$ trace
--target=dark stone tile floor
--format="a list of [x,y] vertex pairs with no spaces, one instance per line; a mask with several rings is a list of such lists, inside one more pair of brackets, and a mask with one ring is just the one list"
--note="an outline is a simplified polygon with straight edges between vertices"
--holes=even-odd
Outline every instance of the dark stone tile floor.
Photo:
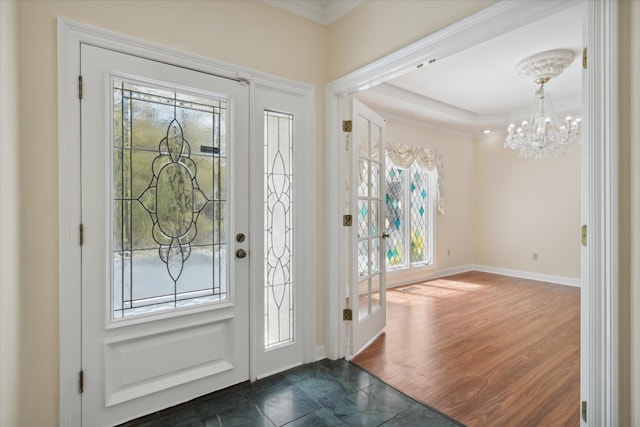
[[377,426],[394,427],[415,426],[452,427],[464,425],[409,397],[345,360],[324,360],[301,366],[252,383],[244,383],[144,417],[121,425],[128,427],[142,427],[267,426],[271,427],[278,426],[296,427],[305,426]]

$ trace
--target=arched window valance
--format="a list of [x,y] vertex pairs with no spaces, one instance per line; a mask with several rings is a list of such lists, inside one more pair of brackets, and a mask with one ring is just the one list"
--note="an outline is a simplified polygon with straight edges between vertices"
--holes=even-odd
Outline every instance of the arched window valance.
[[414,161],[429,171],[437,169],[437,201],[438,211],[444,215],[444,184],[443,161],[443,154],[437,149],[418,147],[397,143],[386,144],[386,151],[389,158],[395,166],[404,169],[410,168]]

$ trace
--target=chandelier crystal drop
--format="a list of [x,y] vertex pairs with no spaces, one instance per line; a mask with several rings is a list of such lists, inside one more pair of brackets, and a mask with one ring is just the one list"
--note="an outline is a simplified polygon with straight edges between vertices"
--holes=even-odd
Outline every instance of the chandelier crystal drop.
[[535,112],[529,121],[523,121],[520,127],[512,124],[508,127],[506,140],[504,146],[518,151],[519,157],[530,158],[540,158],[557,157],[565,155],[571,145],[579,141],[581,128],[581,120],[567,117],[561,122],[554,113],[549,93],[545,93],[545,85],[552,77],[556,77],[573,61],[575,54],[568,50],[555,50],[545,52],[526,58],[515,67],[519,75],[533,79],[540,87],[535,94]]

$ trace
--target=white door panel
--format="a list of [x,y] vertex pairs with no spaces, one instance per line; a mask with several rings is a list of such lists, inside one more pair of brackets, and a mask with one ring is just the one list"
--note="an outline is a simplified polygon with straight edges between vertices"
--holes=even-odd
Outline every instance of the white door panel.
[[351,151],[350,205],[354,223],[351,229],[351,248],[352,258],[349,294],[349,303],[352,310],[350,354],[355,355],[386,326],[386,317],[384,237],[383,238],[385,213],[384,192],[384,137],[385,123],[383,118],[356,100],[353,100],[352,122],[353,126],[353,141]]
[[304,167],[304,157],[311,155],[304,150],[307,133],[304,117],[305,98],[297,94],[256,85],[252,109],[255,147],[251,152],[252,161],[251,192],[257,196],[252,199],[252,243],[263,252],[251,258],[253,276],[262,283],[255,283],[255,300],[258,313],[253,343],[256,363],[255,373],[258,378],[301,364],[304,360],[303,309],[304,293],[300,287],[309,273],[303,268],[305,255],[301,249],[311,244],[303,239],[312,225],[307,219],[309,210],[298,202],[305,199],[304,193],[309,191],[307,172]]
[[237,233],[247,233],[249,196],[248,171],[248,86],[239,82],[83,44],[81,57],[84,94],[81,105],[82,175],[82,219],[84,226],[84,245],[82,251],[82,368],[84,372],[84,392],[81,399],[84,426],[113,425],[249,379],[249,259],[235,257],[236,250],[248,250],[249,241],[236,239]]

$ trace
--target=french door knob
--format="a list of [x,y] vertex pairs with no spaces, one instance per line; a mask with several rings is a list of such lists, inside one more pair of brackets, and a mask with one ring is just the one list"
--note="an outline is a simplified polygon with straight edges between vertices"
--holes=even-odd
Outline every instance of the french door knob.
[[247,256],[247,252],[243,249],[238,249],[236,252],[236,257],[241,259],[246,257]]
[[385,239],[391,236],[390,235],[390,234],[385,232],[382,234],[383,239],[384,238]]

